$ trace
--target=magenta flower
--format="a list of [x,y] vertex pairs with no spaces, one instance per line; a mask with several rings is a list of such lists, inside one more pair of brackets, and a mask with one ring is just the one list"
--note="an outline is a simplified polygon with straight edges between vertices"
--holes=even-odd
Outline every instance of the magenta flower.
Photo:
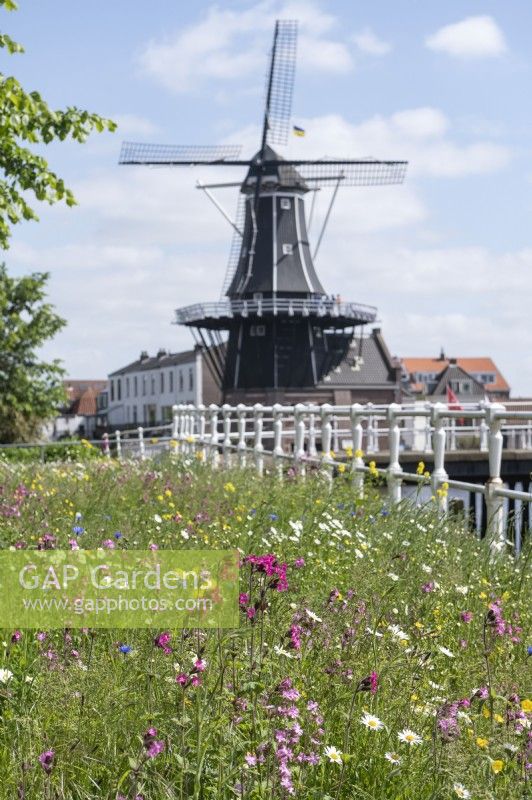
[[462,611],[460,615],[461,620],[465,623],[470,623],[473,618],[473,613],[470,611]]
[[154,727],[149,727],[143,736],[143,741],[146,752],[147,758],[153,758],[165,750],[165,743],[161,740],[157,740],[157,729]]
[[162,632],[155,637],[154,642],[155,646],[163,650],[164,654],[170,654],[173,650],[168,646],[172,635],[168,632]]
[[50,749],[43,752],[39,755],[38,759],[42,767],[46,774],[50,774],[52,769],[55,756],[55,751]]

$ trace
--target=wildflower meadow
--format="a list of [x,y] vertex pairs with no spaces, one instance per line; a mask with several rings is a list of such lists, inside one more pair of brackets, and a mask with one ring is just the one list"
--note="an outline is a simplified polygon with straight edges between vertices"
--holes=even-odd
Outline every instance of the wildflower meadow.
[[121,463],[100,458],[56,464],[0,463],[0,536],[2,549],[188,549],[239,549],[239,626],[231,629],[3,629],[0,641],[0,799],[5,800],[182,800],[296,798],[307,800],[445,800],[453,798],[504,799],[529,797],[532,768],[532,742],[530,542],[526,542],[519,560],[505,552],[490,560],[489,548],[467,528],[462,517],[440,517],[434,502],[420,507],[410,501],[389,512],[378,478],[369,475],[363,499],[356,499],[349,471],[339,472],[330,484],[320,473],[257,476],[252,469],[214,469],[198,461],[170,455],[155,461]]

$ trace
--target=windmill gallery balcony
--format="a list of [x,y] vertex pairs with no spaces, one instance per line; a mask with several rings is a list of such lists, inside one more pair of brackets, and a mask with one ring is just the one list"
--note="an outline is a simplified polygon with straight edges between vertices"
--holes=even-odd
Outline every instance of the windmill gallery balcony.
[[358,303],[323,297],[307,298],[289,298],[270,297],[262,299],[230,300],[195,304],[175,310],[175,324],[195,326],[200,322],[203,328],[220,328],[225,319],[230,326],[231,321],[240,318],[272,316],[319,318],[322,327],[328,323],[333,327],[340,328],[375,322],[377,311],[375,307]]

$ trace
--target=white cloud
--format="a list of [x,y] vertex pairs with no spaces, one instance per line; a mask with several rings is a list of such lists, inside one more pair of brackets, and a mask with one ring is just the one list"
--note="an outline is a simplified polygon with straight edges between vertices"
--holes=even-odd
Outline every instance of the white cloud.
[[143,71],[171,91],[178,93],[197,90],[208,83],[240,79],[244,76],[255,78],[263,74],[275,19],[297,19],[299,24],[298,65],[302,70],[341,73],[349,71],[353,65],[349,50],[343,42],[329,36],[336,23],[335,17],[325,13],[314,2],[279,2],[275,0],[264,0],[243,11],[237,12],[212,5],[200,21],[161,40],[151,40],[140,55],[140,65]]
[[133,136],[131,135],[144,136],[159,132],[159,127],[149,120],[141,116],[128,113],[121,113],[112,115],[112,119],[117,123],[117,133],[122,136]]
[[367,27],[352,36],[352,40],[360,51],[367,54],[377,56],[381,56],[385,55],[391,51],[391,45],[378,37],[376,35],[369,27]]
[[504,34],[491,16],[483,15],[468,17],[456,23],[444,26],[426,38],[425,43],[428,48],[437,52],[441,52],[455,58],[470,59],[501,56],[506,52],[507,48]]

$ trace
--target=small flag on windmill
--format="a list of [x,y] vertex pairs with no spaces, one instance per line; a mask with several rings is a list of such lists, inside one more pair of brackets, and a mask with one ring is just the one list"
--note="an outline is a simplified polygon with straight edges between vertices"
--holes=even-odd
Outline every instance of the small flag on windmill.
[[305,136],[305,132],[306,133],[304,129],[298,126],[294,125],[293,127],[293,131],[294,135],[301,137]]

